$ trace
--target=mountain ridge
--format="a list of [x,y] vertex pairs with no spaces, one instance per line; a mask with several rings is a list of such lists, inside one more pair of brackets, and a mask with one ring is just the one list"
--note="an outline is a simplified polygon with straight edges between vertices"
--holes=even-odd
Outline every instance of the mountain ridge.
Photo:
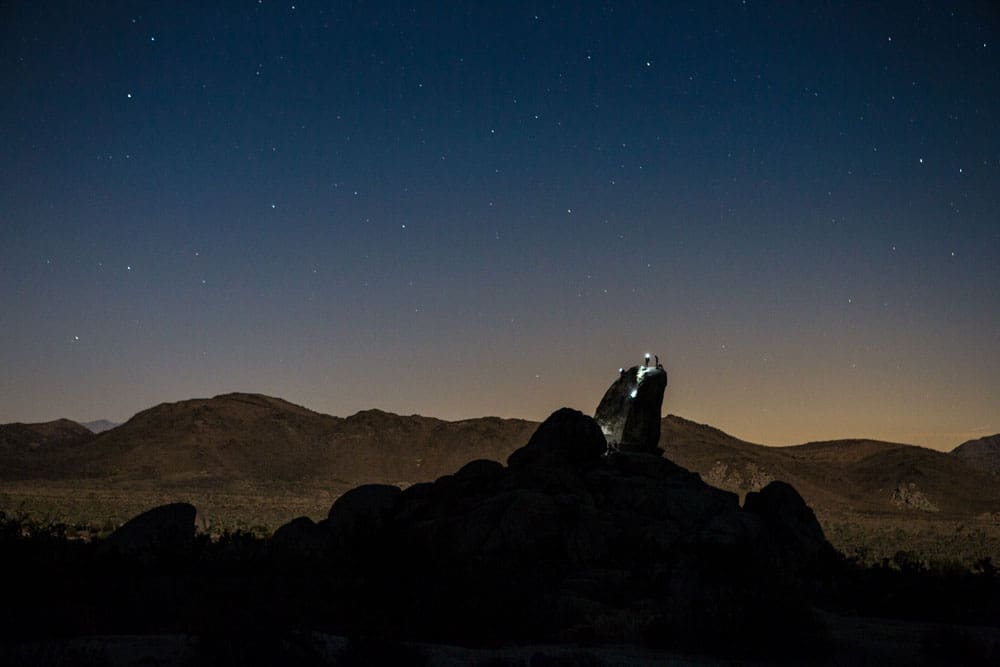
[[[376,482],[407,485],[434,480],[476,458],[502,461],[531,437],[538,422],[490,417],[449,421],[417,415],[403,416],[372,407],[343,418],[324,414],[279,398],[254,393],[232,392],[210,397],[162,403],[143,410],[119,426],[95,435],[69,419],[35,425],[13,424],[0,426],[0,480],[99,483],[111,488],[158,490],[187,487],[219,491],[277,486],[292,495],[300,488],[325,488],[336,495],[353,485]],[[957,454],[949,454],[911,445],[860,438],[777,447],[744,441],[712,426],[671,415],[662,418],[660,444],[669,460],[701,475],[710,484],[744,496],[777,479],[792,484],[817,511],[912,516],[978,515],[1000,511],[1000,491],[994,491],[993,477]]]
[[1000,510],[1000,497],[987,476],[950,454],[918,446],[867,439],[810,442],[800,445],[773,447],[745,442],[714,428],[670,415],[664,418],[664,437],[661,442],[667,458],[701,475],[710,484],[741,494],[759,490],[771,480],[778,479],[792,484],[811,505],[822,510],[873,513],[941,512],[948,514],[982,514]]

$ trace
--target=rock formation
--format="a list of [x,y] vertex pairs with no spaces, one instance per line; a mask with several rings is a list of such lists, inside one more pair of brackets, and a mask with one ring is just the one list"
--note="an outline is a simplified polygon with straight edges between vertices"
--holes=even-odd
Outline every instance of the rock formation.
[[896,486],[893,490],[890,496],[890,503],[895,507],[901,509],[935,512],[941,511],[939,507],[929,500],[914,482],[903,482]]
[[781,481],[772,481],[759,491],[747,493],[744,503],[744,511],[761,519],[768,534],[768,542],[776,548],[777,554],[785,563],[791,562],[793,566],[833,556],[833,551],[826,539],[814,512],[791,485]]
[[615,450],[657,453],[663,452],[658,446],[660,432],[661,410],[664,392],[667,385],[667,373],[659,362],[650,367],[648,354],[644,364],[619,371],[619,376],[604,395],[594,416],[605,437],[609,448]]
[[[341,621],[359,630],[432,639],[488,639],[541,637],[563,640],[683,640],[686,633],[711,636],[734,615],[750,619],[777,613],[782,619],[771,627],[802,626],[809,613],[798,606],[794,592],[775,583],[803,571],[828,548],[816,519],[792,488],[776,482],[760,492],[747,511],[740,508],[737,495],[708,486],[696,475],[657,455],[626,450],[605,457],[606,440],[594,419],[564,407],[543,422],[527,445],[510,455],[507,466],[484,460],[474,461],[432,483],[416,484],[402,491],[390,486],[364,485],[337,500],[325,521],[296,520],[274,534],[284,550],[298,538],[313,548],[327,544],[323,565],[345,582],[335,604],[345,612]],[[653,396],[662,396],[662,384],[653,385]]]
[[188,503],[172,503],[151,509],[133,518],[118,528],[102,545],[106,549],[128,554],[163,554],[189,548],[194,541],[196,510],[194,506]]

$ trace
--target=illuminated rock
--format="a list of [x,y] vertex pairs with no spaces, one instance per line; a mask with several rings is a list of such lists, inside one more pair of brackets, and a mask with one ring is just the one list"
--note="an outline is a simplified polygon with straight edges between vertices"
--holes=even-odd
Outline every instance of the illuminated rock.
[[619,377],[606,392],[595,413],[595,419],[601,428],[610,449],[617,450],[656,453],[663,453],[658,444],[660,433],[661,409],[665,389],[667,385],[667,373],[660,364],[650,365],[648,354],[643,364],[620,370]]

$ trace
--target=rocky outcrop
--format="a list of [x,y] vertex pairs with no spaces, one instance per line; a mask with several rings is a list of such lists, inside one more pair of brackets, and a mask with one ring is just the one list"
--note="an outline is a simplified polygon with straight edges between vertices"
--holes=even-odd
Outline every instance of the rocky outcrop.
[[[737,495],[706,485],[699,477],[657,455],[628,451],[605,454],[606,442],[597,422],[576,410],[561,409],[542,424],[526,445],[512,454],[506,467],[491,461],[475,460],[451,475],[404,489],[375,485],[360,487],[337,499],[328,519],[313,526],[300,519],[278,530],[273,541],[315,540],[316,530],[328,531],[333,546],[323,558],[348,584],[340,595],[346,621],[366,630],[415,637],[598,639],[620,641],[654,640],[658,634],[713,633],[715,614],[731,614],[730,603],[740,606],[739,614],[764,614],[780,569],[807,559],[825,542],[814,516],[790,486],[772,483],[740,508]],[[729,599],[753,601],[753,610]],[[783,605],[791,593],[782,589]]]
[[585,417],[578,411],[567,408],[562,408],[551,415],[533,434],[527,445],[513,452],[508,459],[508,465],[514,469],[532,465],[589,464],[598,460],[606,451],[607,443],[598,424],[593,420]]
[[717,461],[708,472],[703,474],[704,481],[713,486],[741,494],[751,491],[758,491],[775,479],[772,475],[752,461],[728,463],[724,461]]
[[900,509],[917,510],[935,512],[940,511],[938,506],[931,502],[915,483],[911,482],[909,483],[902,483],[895,487],[890,495],[890,503],[895,507]]
[[621,370],[617,379],[606,392],[595,413],[595,418],[605,436],[608,446],[616,450],[655,453],[663,452],[659,446],[661,411],[664,392],[667,385],[667,374],[661,365],[649,366],[647,357],[645,364]]

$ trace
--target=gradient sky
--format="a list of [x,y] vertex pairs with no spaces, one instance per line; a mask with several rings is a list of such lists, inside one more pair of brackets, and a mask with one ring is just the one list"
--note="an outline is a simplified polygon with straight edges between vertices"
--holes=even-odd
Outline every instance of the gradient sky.
[[768,445],[847,437],[871,437],[944,448],[1000,430],[1000,10],[994,2],[854,2],[514,3],[332,3],[253,0],[244,2],[3,2],[0,14],[0,421],[123,419],[156,403],[234,391],[261,392],[340,416],[371,407],[452,419],[494,414],[539,419],[565,404],[591,413],[618,370],[657,352],[671,375],[663,409]]

